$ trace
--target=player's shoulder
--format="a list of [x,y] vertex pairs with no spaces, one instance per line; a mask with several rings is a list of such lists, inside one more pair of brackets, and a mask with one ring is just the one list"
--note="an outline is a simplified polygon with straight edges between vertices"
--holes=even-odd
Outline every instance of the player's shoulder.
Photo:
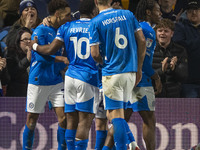
[[41,34],[45,33],[45,32],[49,27],[42,24],[38,26],[37,26],[34,31],[33,34]]
[[150,23],[146,22],[147,21],[143,21],[139,23],[143,31],[146,30],[144,31],[148,31],[151,32],[155,30],[151,27]]
[[59,29],[64,30],[68,29],[72,23],[73,21],[69,22],[67,22],[59,27]]
[[147,30],[151,28],[150,24],[148,22],[144,21],[140,22],[139,23],[142,28],[142,29]]

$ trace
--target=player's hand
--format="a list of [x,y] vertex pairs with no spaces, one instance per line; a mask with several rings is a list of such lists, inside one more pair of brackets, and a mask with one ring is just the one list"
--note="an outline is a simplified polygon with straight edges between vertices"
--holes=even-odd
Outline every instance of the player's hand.
[[69,65],[69,59],[68,61],[67,57],[63,57],[63,62],[67,65]]
[[50,26],[51,22],[51,17],[47,16],[49,17],[45,17],[42,22],[43,25],[46,26]]
[[168,58],[167,56],[161,63],[162,63],[162,71],[165,72],[166,71],[168,67],[168,62],[167,64]]
[[112,4],[112,8],[117,9],[123,9],[120,5],[120,3],[119,2],[115,2]]
[[142,78],[142,69],[138,69],[137,73],[136,74],[136,79],[135,86],[137,86],[141,80]]
[[170,65],[170,69],[173,71],[174,70],[178,59],[177,60],[177,56],[174,56],[171,60]]
[[161,93],[162,89],[162,84],[160,78],[156,80],[155,81],[155,95],[157,95],[157,94]]
[[67,57],[61,56],[56,56],[55,58],[55,62],[62,62],[66,64],[67,65],[69,65],[69,61]]

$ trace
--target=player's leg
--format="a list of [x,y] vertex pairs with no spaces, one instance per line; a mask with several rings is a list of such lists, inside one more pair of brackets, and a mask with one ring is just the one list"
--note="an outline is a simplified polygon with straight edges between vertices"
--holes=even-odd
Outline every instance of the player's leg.
[[79,121],[77,130],[76,135],[76,150],[86,150],[88,142],[89,134],[90,129],[95,115],[92,113],[82,112],[78,112],[79,116]]
[[155,128],[156,120],[154,112],[155,112],[155,96],[154,92],[153,87],[135,87],[133,91],[133,99],[132,108],[134,112],[138,112],[143,120],[143,138],[145,142],[147,150],[155,150],[155,143],[156,145],[155,136]]
[[34,132],[39,115],[39,114],[44,112],[44,107],[46,103],[47,99],[47,95],[46,91],[48,91],[49,90],[42,86],[38,86],[30,84],[28,86],[27,99],[26,110],[28,113],[25,128],[23,134],[23,150],[32,149],[32,147],[34,139]]
[[105,118],[95,118],[96,135],[96,139],[95,150],[101,150],[103,148],[107,134],[107,119]]
[[54,107],[54,110],[56,114],[58,121],[58,125],[57,136],[58,146],[58,150],[66,150],[65,134],[67,124],[65,115],[64,111],[64,107]]
[[50,86],[49,97],[49,99],[57,117],[58,123],[57,137],[58,145],[58,150],[66,150],[65,134],[66,126],[66,119],[64,111],[64,86],[63,82],[62,82],[55,85]]
[[95,93],[98,88],[92,85],[77,79],[75,79],[75,85],[77,93],[76,108],[77,112],[78,110],[79,117],[79,121],[77,129],[76,138],[76,150],[85,150],[87,147],[88,139],[89,135],[89,131],[91,127],[91,125],[95,115],[94,114],[94,109]]
[[[139,148],[131,131],[130,130],[129,126],[126,126],[126,133],[128,137],[128,141],[129,147],[130,150],[139,150]],[[106,146],[106,149],[105,150],[107,149],[110,150],[114,148],[113,146],[114,144],[113,134],[113,130],[112,123],[110,127],[109,126],[108,134],[106,138],[106,140],[104,146]],[[133,109],[126,109],[125,112],[125,120],[128,122],[130,118],[133,111],[131,110]]]
[[116,149],[114,145],[114,139],[113,135],[114,133],[113,126],[111,123],[108,128],[107,136],[105,141],[104,146],[102,150],[112,150]]
[[65,142],[66,140],[68,150],[75,150],[75,139],[78,123],[79,120],[78,113],[75,109],[76,105],[74,104],[76,103],[75,101],[77,98],[77,94],[74,82],[75,79],[72,78],[68,76],[65,76],[65,86],[64,90],[65,106],[65,110],[67,121],[67,128],[65,134]]
[[34,139],[34,132],[36,125],[39,115],[40,114],[32,113],[28,113],[27,118],[26,124],[25,127],[23,134],[23,150],[27,150],[32,149],[32,147]]
[[124,109],[128,103],[128,101],[130,98],[135,81],[135,73],[126,73],[122,74],[119,74],[111,76],[106,76],[102,78],[103,89],[105,98],[105,102],[106,106],[105,107],[108,111],[108,119],[112,122],[114,131],[114,140],[116,148],[117,149],[124,150],[122,149],[127,149],[126,145],[128,142],[128,138],[126,132],[128,125],[124,118]]
[[127,148],[126,143],[127,145],[128,139],[126,132],[127,123],[124,118],[124,109],[116,109],[114,110],[108,110],[109,112],[109,118],[110,118],[113,125],[113,131],[114,129],[113,133],[115,134],[113,134],[115,145],[117,150],[126,150]]
[[96,95],[95,98],[96,98],[94,106],[95,108],[95,123],[96,135],[96,139],[95,150],[102,150],[102,149],[104,145],[107,134],[107,125],[106,110],[104,109],[103,98],[103,90],[101,89],[97,89]]
[[[129,127],[128,125],[126,129],[128,130],[126,130],[127,132],[128,139],[129,149],[132,150],[139,150],[139,146],[138,146],[132,133]],[[129,108],[125,110],[125,120],[128,122],[129,121],[133,111],[132,108]]]
[[147,150],[155,150],[155,143],[156,145],[155,138],[155,126],[156,120],[155,116],[154,111],[139,111],[139,113],[143,120],[143,138],[145,142]]
[[69,112],[66,114],[67,118],[67,128],[65,134],[65,138],[67,145],[68,150],[75,150],[75,141],[76,133],[78,125],[79,119],[78,112],[76,111],[74,112]]

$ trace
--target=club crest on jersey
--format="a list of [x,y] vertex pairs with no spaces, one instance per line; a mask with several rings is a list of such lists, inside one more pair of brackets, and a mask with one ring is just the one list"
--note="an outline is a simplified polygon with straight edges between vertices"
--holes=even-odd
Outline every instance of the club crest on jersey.
[[146,41],[146,47],[149,48],[152,46],[153,40],[149,38],[147,38]]
[[34,108],[34,104],[32,103],[33,102],[29,103],[29,108],[32,109]]

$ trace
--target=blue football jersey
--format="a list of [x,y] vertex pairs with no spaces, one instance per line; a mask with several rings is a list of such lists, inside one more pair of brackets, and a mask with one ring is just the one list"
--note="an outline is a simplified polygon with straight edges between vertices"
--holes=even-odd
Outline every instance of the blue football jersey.
[[142,27],[143,33],[145,37],[146,41],[146,53],[143,64],[142,71],[142,79],[138,85],[136,86],[141,87],[152,86],[151,76],[155,73],[153,68],[152,67],[153,56],[155,47],[156,47],[156,35],[154,30],[150,25],[148,22],[140,22],[140,26]]
[[65,44],[66,54],[69,61],[69,65],[65,75],[70,77],[75,78],[95,86],[98,86],[98,69],[97,64],[93,59],[91,55],[89,43],[89,34],[88,32],[90,19],[83,18],[75,21],[69,22],[68,22],[64,25],[61,26],[58,30],[56,37],[56,39],[63,41]]
[[100,12],[100,14],[91,20],[90,29],[90,46],[99,44],[100,48],[100,53],[103,59],[103,63],[102,74],[103,76],[107,76],[115,74],[123,73],[128,72],[137,72],[137,44],[135,38],[134,33],[141,29],[141,28],[137,20],[133,14],[133,13],[128,10],[122,10],[118,9],[118,10],[110,8]]
[[[32,55],[30,67],[29,78],[29,84],[40,85],[55,85],[59,83],[63,82],[62,77],[60,72],[66,65],[63,63],[55,63],[55,56],[61,56],[62,54],[62,49],[61,49],[54,55],[49,55],[51,56],[45,55],[43,55],[35,51],[32,51]],[[36,35],[38,38],[38,44],[41,45],[46,45],[51,43],[54,39],[56,37],[57,29],[56,29],[52,27],[48,27],[43,25],[39,25],[34,31],[31,38],[32,38],[33,40]]]

